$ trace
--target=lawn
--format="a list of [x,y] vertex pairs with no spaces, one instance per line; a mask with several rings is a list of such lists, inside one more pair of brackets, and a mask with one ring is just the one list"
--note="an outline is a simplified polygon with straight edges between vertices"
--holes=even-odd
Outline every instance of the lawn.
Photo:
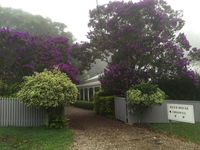
[[58,129],[38,128],[20,128],[9,127],[5,128],[0,128],[0,150],[69,150],[71,145],[73,141],[73,137],[72,132],[68,129]]
[[177,135],[185,138],[189,140],[200,144],[200,123],[193,124],[185,123],[172,123],[171,126],[171,130],[170,128],[170,124],[166,123],[159,123],[155,124],[148,124],[147,126],[153,129],[153,130],[162,131],[175,135]]

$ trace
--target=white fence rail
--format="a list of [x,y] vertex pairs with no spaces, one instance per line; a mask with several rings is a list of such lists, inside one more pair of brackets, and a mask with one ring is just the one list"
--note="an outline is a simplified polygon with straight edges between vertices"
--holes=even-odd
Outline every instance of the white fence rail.
[[33,107],[28,107],[15,98],[0,98],[0,126],[33,126],[40,126],[44,125],[44,122],[46,117],[46,113],[45,109]]

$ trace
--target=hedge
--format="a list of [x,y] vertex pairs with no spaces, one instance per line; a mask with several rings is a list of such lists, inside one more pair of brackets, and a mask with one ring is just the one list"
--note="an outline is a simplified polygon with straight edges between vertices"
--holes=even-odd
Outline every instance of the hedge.
[[92,101],[79,100],[74,103],[72,105],[80,108],[92,110],[94,109],[94,102]]
[[110,116],[108,115],[114,116],[114,96],[105,96],[103,91],[101,89],[99,92],[95,93],[94,100],[94,110],[95,110],[97,114],[101,115]]

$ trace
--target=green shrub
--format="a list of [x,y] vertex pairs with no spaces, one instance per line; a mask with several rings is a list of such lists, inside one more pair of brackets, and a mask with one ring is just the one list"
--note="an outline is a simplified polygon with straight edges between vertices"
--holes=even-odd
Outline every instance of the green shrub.
[[19,86],[20,84],[16,82],[17,83],[9,84],[9,85],[5,83],[1,80],[0,81],[0,97],[15,97],[17,92],[18,90],[19,92]]
[[[200,99],[200,82],[198,83],[199,85],[195,85],[193,80],[183,76],[179,76],[179,78],[171,79],[160,79],[157,83],[160,89],[163,90],[168,97],[168,99],[173,100],[194,100],[199,101]],[[200,81],[200,77],[198,75],[198,80]]]
[[45,121],[45,125],[50,128],[55,128],[59,129],[62,128],[67,127],[68,123],[68,119],[65,119],[65,114],[64,116],[65,110],[65,106],[63,105],[59,105],[61,106],[48,108],[46,110],[48,115]]
[[17,94],[18,98],[24,103],[29,106],[35,106],[48,108],[57,107],[64,104],[72,102],[77,99],[78,91],[75,84],[73,84],[66,74],[61,72],[57,67],[53,71],[49,71],[45,69],[44,71],[40,73],[36,73],[33,75],[24,77],[24,81],[19,92]]
[[48,127],[50,128],[61,129],[67,127],[68,127],[69,121],[69,119],[63,116],[60,116],[58,115],[50,118]]
[[1,79],[0,81],[0,96],[3,97],[6,95],[7,95],[7,84],[5,84]]
[[162,104],[165,98],[165,93],[161,90],[155,85],[153,85],[149,83],[142,82],[139,84],[133,85],[133,87],[126,92],[126,95],[128,103],[132,106],[133,106],[133,110],[134,109],[138,107],[141,109],[141,107],[147,107],[156,104]]
[[109,116],[111,115],[112,117],[114,114],[114,96],[104,96],[106,95],[103,90],[99,90],[101,91],[96,92],[94,96],[94,110],[95,110],[97,114]]
[[78,100],[80,101],[74,101],[76,102],[71,105],[81,108],[92,110],[94,109],[94,102],[92,101]]

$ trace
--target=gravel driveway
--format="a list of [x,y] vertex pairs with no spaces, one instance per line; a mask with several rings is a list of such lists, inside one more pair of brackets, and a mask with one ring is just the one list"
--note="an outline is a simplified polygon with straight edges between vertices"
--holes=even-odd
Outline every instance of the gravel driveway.
[[72,150],[200,150],[200,146],[195,144],[171,137],[169,137],[163,134],[155,133],[146,129],[133,126],[125,124],[119,121],[115,120],[108,119],[97,115],[92,111],[82,109],[73,107],[66,107],[66,114],[70,119],[70,127],[74,134],[75,141]]

